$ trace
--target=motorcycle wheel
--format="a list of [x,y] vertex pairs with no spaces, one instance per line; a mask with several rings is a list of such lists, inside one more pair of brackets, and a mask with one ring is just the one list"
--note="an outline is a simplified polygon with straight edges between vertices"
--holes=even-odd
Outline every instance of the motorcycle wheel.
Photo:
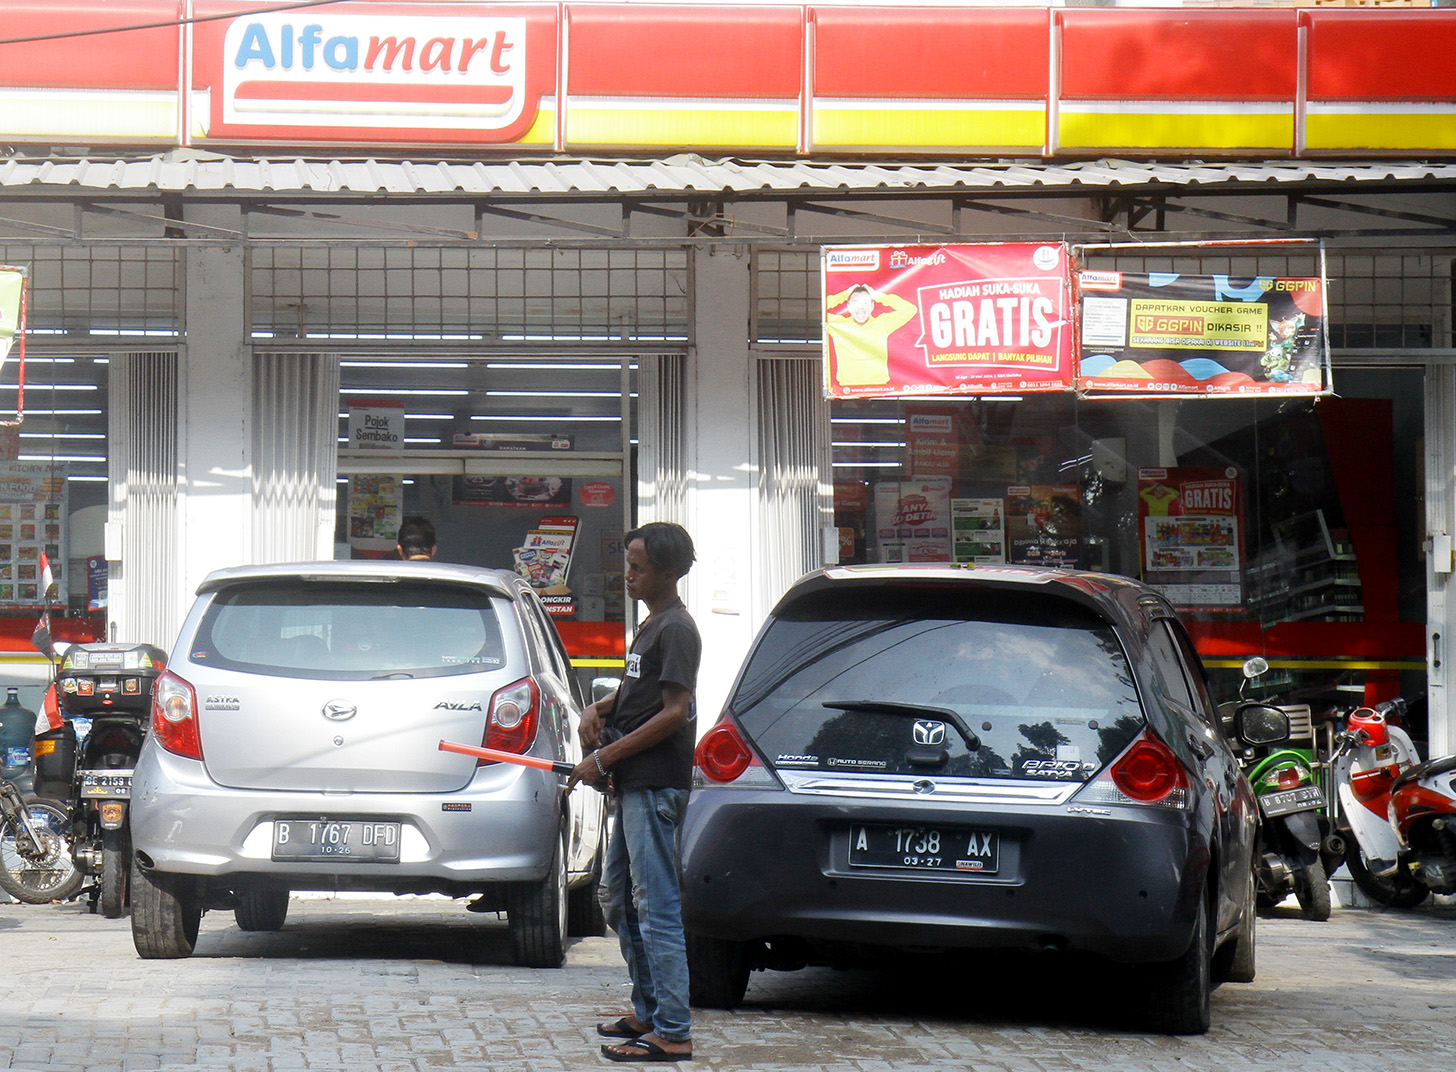
[[43,843],[41,854],[25,856],[18,850],[17,835],[23,836],[16,820],[7,817],[0,821],[0,887],[15,900],[30,904],[42,904],[72,898],[81,887],[85,877],[74,866],[66,833],[70,824],[69,816],[62,808],[47,802],[33,802],[26,807]]
[[1306,867],[1295,872],[1294,877],[1295,894],[1302,912],[1306,918],[1315,921],[1327,921],[1331,914],[1331,892],[1327,876],[1321,861],[1317,859]]
[[1393,876],[1386,878],[1374,875],[1370,870],[1359,844],[1352,838],[1348,838],[1345,862],[1356,885],[1376,903],[1386,907],[1401,908],[1410,908],[1418,906],[1426,900],[1430,891],[1414,879],[1403,869],[1398,869]]
[[102,831],[102,865],[100,877],[98,906],[100,914],[109,919],[120,918],[129,904],[130,838],[126,829]]

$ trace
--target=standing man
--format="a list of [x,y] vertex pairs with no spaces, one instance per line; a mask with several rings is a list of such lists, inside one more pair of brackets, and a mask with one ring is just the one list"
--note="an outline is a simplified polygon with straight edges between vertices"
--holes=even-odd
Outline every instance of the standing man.
[[597,1025],[599,1035],[624,1041],[602,1046],[603,1057],[620,1062],[678,1061],[691,1059],[689,984],[678,870],[678,830],[689,793],[696,736],[693,699],[701,653],[699,634],[675,587],[696,559],[691,538],[681,526],[657,521],[627,533],[625,584],[628,597],[645,603],[649,613],[634,635],[622,683],[616,691],[584,709],[580,735],[584,750],[590,750],[568,779],[568,790],[580,781],[604,790],[610,785],[617,798],[617,819],[603,871],[601,890],[607,923],[617,932],[632,983],[633,1012],[611,1023]]

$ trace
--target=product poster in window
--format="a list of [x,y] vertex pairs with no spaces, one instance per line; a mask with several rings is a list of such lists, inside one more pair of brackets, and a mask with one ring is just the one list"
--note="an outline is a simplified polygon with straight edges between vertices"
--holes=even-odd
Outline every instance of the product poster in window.
[[1080,489],[1075,485],[1030,485],[1008,487],[1006,499],[1006,530],[1011,563],[1018,565],[1039,565],[1069,568],[1077,568],[1081,556],[1082,528]]
[[[40,606],[47,603],[66,602],[68,595],[68,559],[66,548],[67,487],[65,473],[46,463],[0,462],[0,605]],[[48,602],[45,597],[45,567],[47,563],[57,588]]]
[[950,504],[952,481],[946,477],[923,480],[879,482],[874,487],[875,525],[878,559],[883,562],[950,562],[952,549]]
[[1080,300],[1080,355],[1077,386],[1085,393],[1189,394],[1205,396],[1316,395],[1330,391],[1324,284],[1321,278],[1198,276],[1169,273],[1140,274],[1091,270],[1078,273]]
[[1146,468],[1138,470],[1138,509],[1144,580],[1158,587],[1179,609],[1215,609],[1230,610],[1242,604],[1242,490],[1239,470],[1233,467],[1178,467],[1174,468]]
[[1065,246],[1057,243],[1005,243],[1001,244],[825,247],[822,258],[825,395],[837,398],[1013,393],[1071,390],[1074,360],[1069,257]]
[[953,557],[956,562],[980,565],[1002,564],[1006,563],[1005,499],[997,498],[956,498],[951,500],[953,535]]

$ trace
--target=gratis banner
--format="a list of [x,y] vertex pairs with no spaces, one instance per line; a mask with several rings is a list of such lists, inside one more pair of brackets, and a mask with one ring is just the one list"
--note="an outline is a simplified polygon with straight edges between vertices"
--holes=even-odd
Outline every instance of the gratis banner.
[[1322,279],[1270,277],[1237,280],[1225,275],[1193,276],[1174,273],[1135,274],[1113,271],[1082,271],[1078,276],[1080,295],[1080,353],[1078,383],[1083,393],[1160,393],[1210,396],[1305,395],[1328,393],[1330,386],[1325,327],[1325,289]]
[[1007,243],[975,245],[860,246],[826,247],[822,254],[824,367],[826,396],[847,398],[1062,391],[1072,389],[1074,354],[1070,316],[1070,262],[1065,245],[1050,243]]

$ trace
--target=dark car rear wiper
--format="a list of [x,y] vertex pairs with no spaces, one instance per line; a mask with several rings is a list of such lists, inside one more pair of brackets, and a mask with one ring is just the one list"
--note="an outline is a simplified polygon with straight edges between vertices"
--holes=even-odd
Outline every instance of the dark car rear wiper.
[[968,750],[973,751],[981,747],[980,738],[965,723],[956,711],[944,707],[875,700],[844,700],[840,701],[823,701],[823,707],[850,712],[879,713],[908,718],[941,720],[953,726],[965,742]]

